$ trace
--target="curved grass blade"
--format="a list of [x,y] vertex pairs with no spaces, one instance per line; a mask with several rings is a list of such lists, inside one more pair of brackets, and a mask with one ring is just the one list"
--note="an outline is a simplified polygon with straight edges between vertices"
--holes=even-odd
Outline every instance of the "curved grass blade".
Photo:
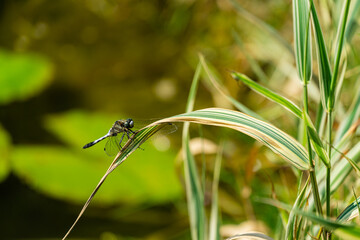
[[297,168],[301,170],[308,170],[309,168],[308,154],[304,147],[293,138],[274,126],[270,124],[247,115],[241,112],[226,109],[216,108],[210,108],[187,113],[181,114],[158,121],[152,124],[158,124],[166,122],[191,122],[201,124],[224,127],[230,128],[239,131],[248,135],[263,143],[264,144],[277,154]]
[[243,82],[245,84],[251,88],[269,99],[279,104],[284,107],[289,111],[299,118],[301,119],[302,117],[302,112],[298,106],[289,100],[276,93],[275,93],[268,89],[258,84],[254,81],[249,78],[245,75],[240,73],[234,72],[232,72],[232,76],[235,80]]
[[360,197],[356,199],[351,203],[351,204],[346,207],[343,211],[337,218],[337,220],[342,221],[349,221],[358,216],[359,216],[359,205]]
[[249,237],[252,239],[261,239],[268,240],[272,240],[274,239],[264,234],[256,232],[253,233],[248,233],[238,234],[228,238],[226,240],[244,239],[249,239]]
[[309,27],[310,10],[308,1],[298,0],[293,0],[293,16],[294,34],[294,38],[295,44],[294,42],[295,51],[296,63],[300,79],[306,84],[310,79],[312,71],[311,56],[311,41]]
[[[331,172],[332,177],[331,182],[331,191],[332,193],[336,191],[344,182],[345,179],[349,174],[353,168],[346,159],[342,159],[333,169],[332,174]],[[354,146],[352,147],[350,151],[346,154],[347,157],[357,163],[360,162],[360,142],[359,142]]]

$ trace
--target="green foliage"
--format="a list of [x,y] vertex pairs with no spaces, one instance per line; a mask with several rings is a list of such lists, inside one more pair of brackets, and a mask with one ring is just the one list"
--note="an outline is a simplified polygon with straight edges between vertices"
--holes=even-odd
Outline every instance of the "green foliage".
[[1,50],[0,51],[0,104],[5,104],[17,100],[24,100],[37,94],[47,87],[52,79],[53,71],[53,65],[45,58],[41,56],[33,54],[17,54]]
[[6,177],[9,173],[10,169],[10,162],[9,160],[11,144],[9,135],[1,125],[0,126],[0,182],[2,182]]
[[298,106],[297,106],[289,100],[276,93],[275,93],[268,89],[258,84],[243,74],[234,72],[233,71],[232,76],[235,80],[241,81],[254,90],[259,93],[263,95],[269,99],[279,104],[299,118],[301,119],[302,117],[302,112]]

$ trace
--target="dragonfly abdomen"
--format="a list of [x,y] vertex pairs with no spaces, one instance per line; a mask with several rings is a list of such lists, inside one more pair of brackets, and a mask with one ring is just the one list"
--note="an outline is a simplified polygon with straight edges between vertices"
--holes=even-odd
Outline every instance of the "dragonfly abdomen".
[[83,146],[83,149],[88,148],[92,146],[101,141],[109,136],[110,135],[106,135],[98,139]]

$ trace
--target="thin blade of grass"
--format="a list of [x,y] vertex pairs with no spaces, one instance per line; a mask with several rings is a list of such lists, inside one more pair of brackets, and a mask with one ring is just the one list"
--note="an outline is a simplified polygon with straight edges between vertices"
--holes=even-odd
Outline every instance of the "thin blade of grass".
[[235,80],[243,82],[245,84],[252,89],[266,97],[271,100],[279,104],[287,110],[292,113],[296,116],[301,119],[302,117],[302,112],[300,108],[295,104],[289,100],[274,92],[262,86],[249,78],[245,75],[240,73],[234,72],[232,72],[232,76]]
[[348,21],[346,29],[345,37],[349,43],[353,36],[356,31],[356,29],[358,26],[357,21],[359,13],[360,5],[360,1],[355,1],[352,8],[350,9],[352,9],[349,15]]
[[336,88],[337,78],[341,56],[344,41],[346,26],[346,24],[348,16],[350,4],[350,0],[346,0],[346,2],[344,2],[344,5],[342,13],[341,21],[339,25],[338,32],[337,36],[338,36],[337,40],[336,49],[335,53],[336,53],[333,72],[330,85],[330,95],[329,102],[328,104],[330,108],[329,110],[332,110],[335,100],[335,92]]
[[308,186],[309,182],[309,177],[307,181],[301,190],[297,196],[297,197],[291,211],[290,211],[288,223],[287,225],[285,239],[294,239],[294,232],[297,228],[293,227],[295,226],[296,219],[297,217],[296,215],[293,211],[293,209],[301,209],[301,206],[303,203],[305,199],[306,201],[305,196],[306,190]]
[[315,35],[316,44],[315,45],[318,58],[319,76],[319,80],[321,96],[321,99],[324,109],[329,110],[328,102],[330,94],[331,75],[331,71],[330,67],[329,60],[323,35],[315,7],[312,1],[310,3],[311,5],[312,21],[314,29]]
[[343,121],[341,121],[340,125],[337,132],[334,143],[336,144],[342,141],[342,140],[352,125],[359,119],[360,115],[360,91],[358,91],[354,101],[351,106],[347,114],[347,115]]
[[[184,125],[182,137],[182,143],[184,151],[184,168],[185,182],[189,219],[190,223],[190,227],[192,239],[197,240],[205,240],[205,218],[204,199],[203,194],[199,180],[200,179],[197,170],[194,158],[190,150],[189,141],[189,129],[190,123],[185,123]],[[196,71],[192,83],[187,101],[186,112],[191,112],[194,106],[197,90],[202,68],[200,61],[197,66]]]
[[209,240],[219,240],[221,239],[220,234],[219,212],[218,203],[218,189],[220,174],[222,157],[223,149],[223,144],[220,144],[220,145],[215,161],[214,173],[212,187],[212,198],[211,211],[209,227],[210,232],[209,233]]
[[311,54],[311,41],[309,27],[310,20],[309,22],[310,15],[309,2],[301,0],[293,0],[293,14],[294,36],[294,42],[296,62],[297,67],[300,79],[306,84],[310,79],[312,71]]
[[[348,176],[352,169],[352,167],[348,162],[346,159],[342,159],[342,160],[338,162],[335,168],[333,168],[331,175],[332,175],[331,184],[331,191],[332,193],[336,191],[344,182],[345,178],[348,177]],[[352,159],[354,162],[359,163],[360,161],[360,142],[359,142],[354,146],[352,147],[350,151],[346,154],[348,158]]]

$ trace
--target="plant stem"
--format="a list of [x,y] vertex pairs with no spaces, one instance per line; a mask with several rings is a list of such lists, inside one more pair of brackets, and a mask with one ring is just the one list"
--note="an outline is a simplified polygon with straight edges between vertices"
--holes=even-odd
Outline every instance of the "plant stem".
[[[331,169],[332,168],[328,167],[326,173],[326,216],[329,217],[330,217],[330,197],[331,191],[330,187],[331,179]],[[328,147],[327,149],[330,162],[331,160],[331,146],[332,128],[332,112],[330,109],[327,115],[328,115]],[[326,239],[331,239],[331,236],[329,232]]]
[[[309,171],[311,183],[313,191],[313,195],[315,203],[316,208],[319,215],[323,215],[320,198],[318,187],[317,180],[316,181],[315,167],[312,156],[312,150],[309,136],[307,134],[307,139],[308,151],[309,155],[310,169]],[[307,114],[308,112],[308,96],[307,85],[304,81],[303,96],[304,94],[303,98],[304,112],[305,110]]]

